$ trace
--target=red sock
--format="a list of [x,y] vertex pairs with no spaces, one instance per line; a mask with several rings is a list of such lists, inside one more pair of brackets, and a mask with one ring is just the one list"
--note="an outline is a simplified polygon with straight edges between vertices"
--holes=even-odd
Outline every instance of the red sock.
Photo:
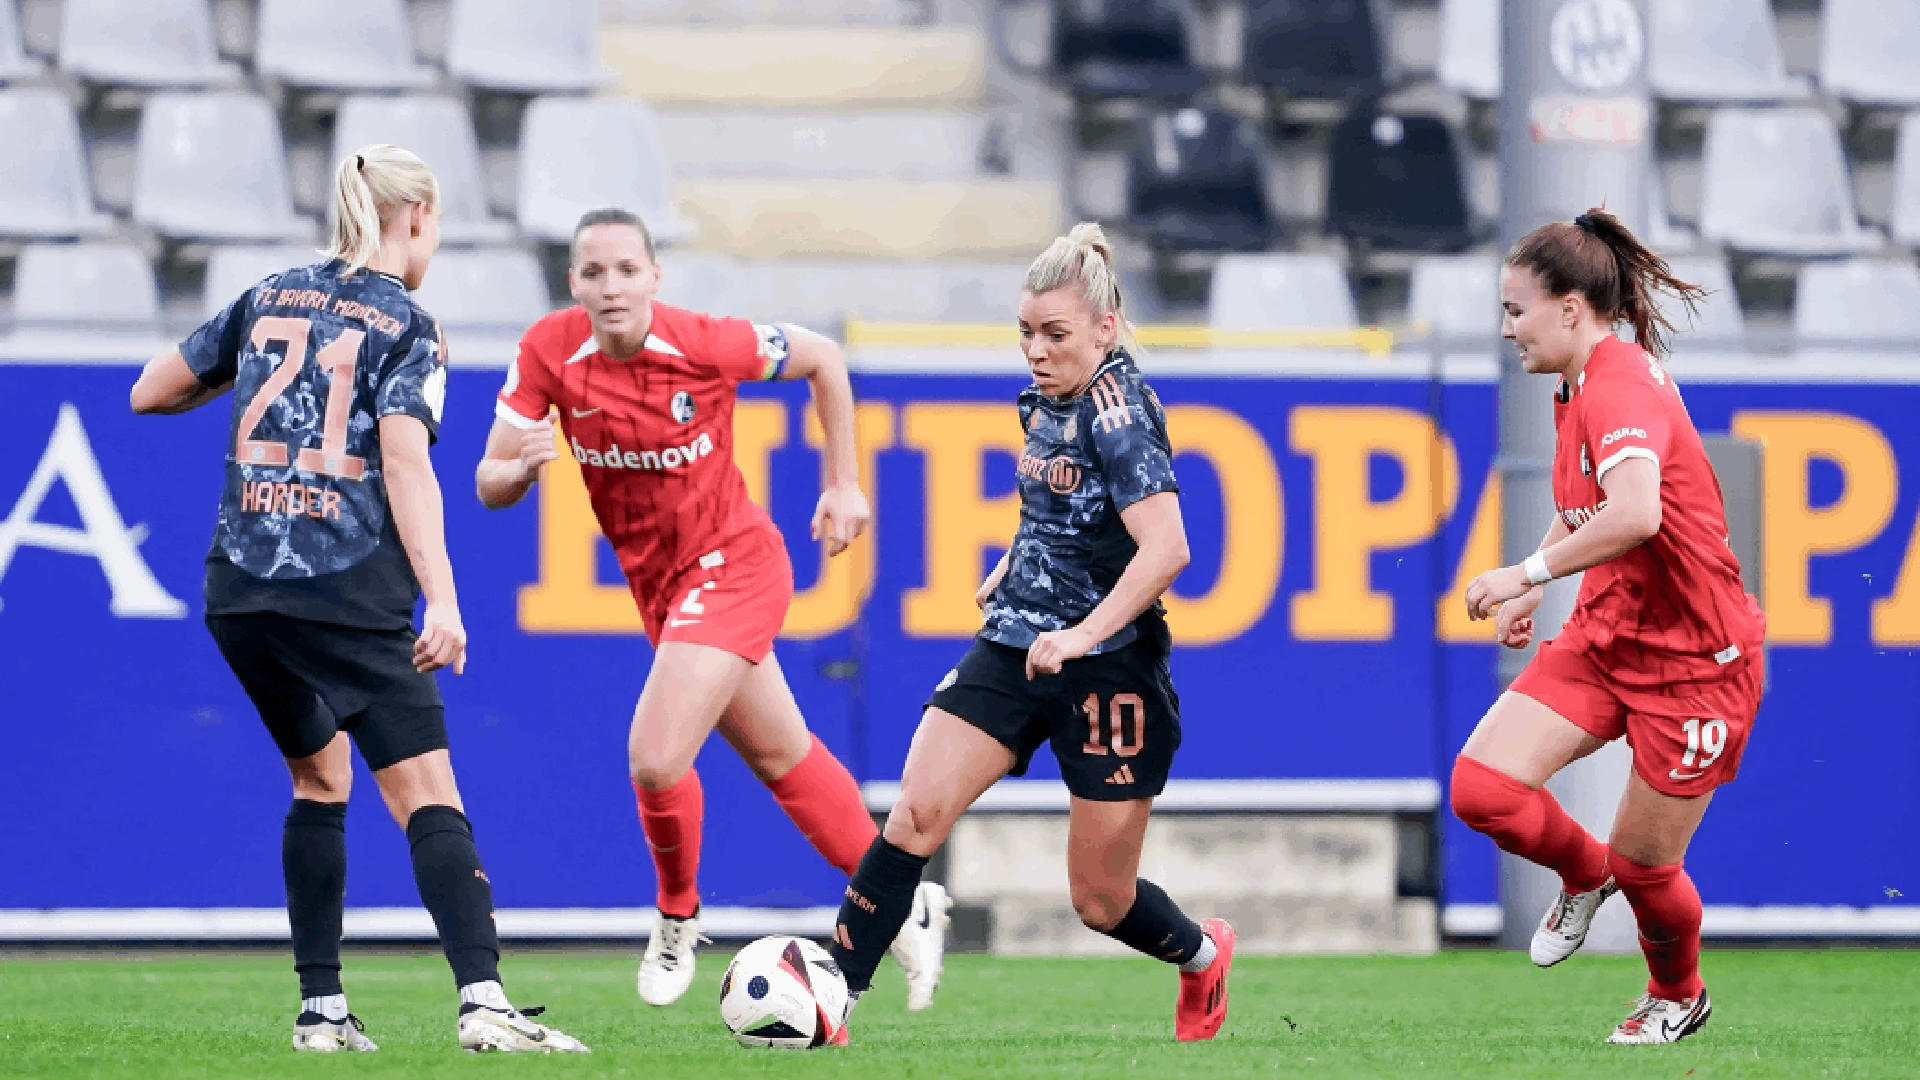
[[683,778],[668,788],[652,791],[635,786],[641,823],[655,865],[657,878],[657,907],[664,914],[676,917],[689,917],[700,907],[697,880],[704,805],[703,790],[696,771],[690,768]]
[[1557,872],[1570,893],[1590,892],[1604,883],[1608,875],[1608,849],[1567,814],[1548,790],[1532,788],[1481,762],[1459,755],[1452,777],[1451,798],[1454,812],[1464,823],[1493,839],[1499,848]]
[[1690,1000],[1698,996],[1704,986],[1698,972],[1703,906],[1696,888],[1681,864],[1648,867],[1632,862],[1615,851],[1610,864],[1615,878],[1636,915],[1641,945],[1651,976],[1648,986],[1649,994],[1668,1000]]
[[813,736],[809,752],[795,767],[768,785],[776,800],[806,838],[827,861],[851,877],[878,833],[854,779],[817,736]]

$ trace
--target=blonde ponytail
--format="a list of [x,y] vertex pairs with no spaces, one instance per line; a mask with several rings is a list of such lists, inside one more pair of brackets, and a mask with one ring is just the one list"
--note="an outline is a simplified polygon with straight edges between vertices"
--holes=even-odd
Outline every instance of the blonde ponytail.
[[335,174],[330,256],[346,260],[349,272],[366,266],[379,254],[384,226],[397,212],[412,204],[437,205],[439,197],[437,180],[425,163],[411,152],[391,144],[374,144],[362,148],[339,162]]
[[1110,244],[1098,223],[1081,221],[1066,236],[1057,238],[1030,266],[1023,286],[1026,291],[1037,294],[1069,286],[1078,286],[1096,321],[1111,313],[1115,315],[1117,326],[1116,344],[1138,357],[1140,350],[1126,313]]

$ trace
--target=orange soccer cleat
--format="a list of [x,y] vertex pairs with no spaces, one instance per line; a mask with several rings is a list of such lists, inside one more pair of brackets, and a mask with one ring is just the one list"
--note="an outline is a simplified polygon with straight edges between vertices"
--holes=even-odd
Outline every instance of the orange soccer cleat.
[[1203,932],[1214,942],[1216,954],[1212,964],[1204,971],[1196,973],[1181,972],[1176,1017],[1176,1039],[1183,1042],[1209,1040],[1217,1034],[1226,1018],[1228,999],[1228,980],[1234,952],[1235,932],[1229,923],[1213,917],[1202,922]]

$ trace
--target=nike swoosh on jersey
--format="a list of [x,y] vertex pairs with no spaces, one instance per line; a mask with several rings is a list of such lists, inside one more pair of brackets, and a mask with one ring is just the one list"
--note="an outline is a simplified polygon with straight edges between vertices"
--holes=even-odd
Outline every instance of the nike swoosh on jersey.
[[585,418],[601,411],[600,407],[587,410],[581,410],[576,408],[570,410],[574,419]]
[[677,627],[695,624],[701,621],[698,619],[681,619],[669,617],[668,624],[669,627]]
[[1705,770],[1689,774],[1682,774],[1676,769],[1669,771],[1669,778],[1675,780],[1689,780],[1701,777],[1705,775]]

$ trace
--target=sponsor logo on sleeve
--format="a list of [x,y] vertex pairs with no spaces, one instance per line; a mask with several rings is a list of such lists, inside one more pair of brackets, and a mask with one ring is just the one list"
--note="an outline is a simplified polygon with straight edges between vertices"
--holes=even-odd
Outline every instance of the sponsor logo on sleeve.
[[1635,427],[1622,427],[1611,432],[1603,437],[1600,444],[1602,448],[1622,439],[1631,437],[1645,440],[1649,434],[1643,429]]

